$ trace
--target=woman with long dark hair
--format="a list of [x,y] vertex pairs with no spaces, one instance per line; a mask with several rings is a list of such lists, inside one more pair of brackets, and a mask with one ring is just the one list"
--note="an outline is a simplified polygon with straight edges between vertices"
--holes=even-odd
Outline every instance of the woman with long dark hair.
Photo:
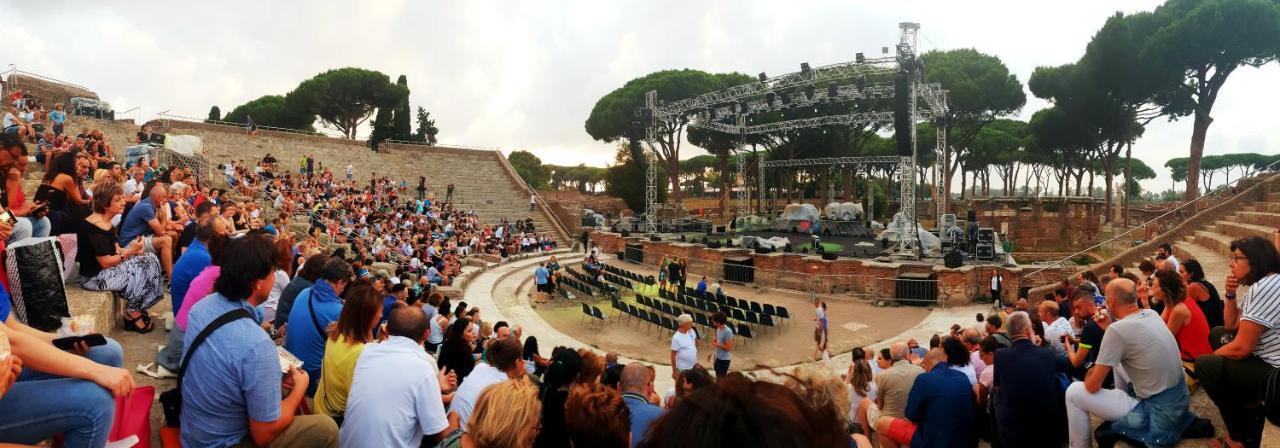
[[[1219,441],[1224,446],[1256,447],[1260,445],[1265,416],[1270,415],[1274,421],[1277,398],[1270,384],[1273,376],[1280,367],[1280,256],[1273,242],[1258,236],[1236,239],[1231,244],[1231,272],[1226,281],[1225,325],[1238,329],[1234,338],[1210,354],[1196,358],[1195,371],[1199,381],[1220,411],[1228,431],[1228,438]],[[1239,283],[1250,287],[1244,296],[1242,310],[1237,311],[1236,293]],[[1216,345],[1225,338],[1211,336],[1210,343]]]
[[34,197],[35,201],[48,203],[47,215],[50,219],[51,235],[57,235],[74,232],[79,222],[91,214],[90,201],[82,182],[89,163],[87,156],[81,151],[74,150],[55,157],[50,169],[45,175]]
[[525,340],[522,355],[525,362],[526,370],[528,374],[532,376],[541,377],[550,363],[551,362],[541,356],[539,350],[538,341],[535,336],[530,336]]
[[274,323],[276,330],[286,325],[296,297],[304,290],[310,287],[321,277],[324,265],[328,263],[329,257],[323,254],[315,254],[308,258],[302,265],[298,272],[285,288],[281,294],[276,305],[276,310]]
[[330,328],[323,359],[321,379],[314,399],[316,412],[334,417],[338,420],[344,413],[356,363],[366,344],[374,340],[373,331],[381,319],[382,311],[382,301],[368,280],[359,280],[344,291],[345,302],[338,320]]
[[464,318],[457,318],[447,328],[444,340],[441,346],[438,358],[438,367],[442,370],[448,370],[456,372],[459,384],[471,372],[475,365],[475,359],[472,355],[473,348],[477,335],[472,328],[471,322]]
[[1196,300],[1210,328],[1220,327],[1224,325],[1223,312],[1224,314],[1223,302],[1216,287],[1210,282],[1206,280],[1203,269],[1199,261],[1192,259],[1181,263],[1180,273],[1187,286],[1187,295]]
[[1194,362],[1195,358],[1201,355],[1209,354],[1212,350],[1209,345],[1209,326],[1196,300],[1188,300],[1187,289],[1180,275],[1168,270],[1159,270],[1154,275],[1155,280],[1152,294],[1166,306],[1161,316],[1178,344],[1181,358],[1186,362]]

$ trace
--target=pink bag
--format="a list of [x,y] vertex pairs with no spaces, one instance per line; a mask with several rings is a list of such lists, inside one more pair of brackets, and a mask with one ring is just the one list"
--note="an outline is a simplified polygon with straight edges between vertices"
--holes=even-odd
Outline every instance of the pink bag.
[[129,396],[116,398],[115,418],[108,438],[110,442],[121,440],[133,435],[138,436],[138,442],[134,448],[151,448],[151,426],[150,413],[155,397],[155,390],[153,386],[141,386],[135,388]]

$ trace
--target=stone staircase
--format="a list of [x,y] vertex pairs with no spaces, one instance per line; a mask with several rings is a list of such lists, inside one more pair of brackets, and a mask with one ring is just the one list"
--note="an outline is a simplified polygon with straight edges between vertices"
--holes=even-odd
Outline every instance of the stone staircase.
[[[1166,232],[1142,244],[1125,251],[1107,260],[1092,265],[1088,269],[1100,275],[1109,270],[1110,266],[1118,264],[1137,273],[1137,264],[1146,258],[1153,257],[1159,245],[1168,242],[1174,247],[1174,254],[1181,262],[1192,258],[1200,261],[1208,280],[1214,284],[1220,291],[1225,289],[1225,278],[1229,272],[1230,242],[1241,237],[1258,236],[1273,241],[1276,230],[1280,228],[1280,174],[1264,174],[1254,178],[1243,180],[1235,189],[1235,193],[1201,200],[1212,205],[1178,223]],[[1053,285],[1044,285],[1031,290],[1030,297],[1035,298],[1052,291]]]

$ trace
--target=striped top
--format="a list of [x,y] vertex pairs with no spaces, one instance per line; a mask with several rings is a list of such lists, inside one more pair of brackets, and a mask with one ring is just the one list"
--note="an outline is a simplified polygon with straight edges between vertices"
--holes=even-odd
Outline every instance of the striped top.
[[1253,354],[1274,367],[1280,367],[1280,274],[1270,274],[1252,285],[1246,293],[1244,299],[1243,319],[1259,324],[1265,328],[1253,350]]

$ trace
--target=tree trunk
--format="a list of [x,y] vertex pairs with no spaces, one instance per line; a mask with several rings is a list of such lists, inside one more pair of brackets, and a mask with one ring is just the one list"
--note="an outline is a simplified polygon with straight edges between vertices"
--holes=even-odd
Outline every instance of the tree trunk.
[[1187,187],[1184,198],[1187,202],[1196,199],[1199,195],[1198,189],[1200,173],[1201,160],[1208,129],[1213,120],[1203,105],[1199,105],[1195,110],[1194,117],[1193,131],[1187,168]]
[[963,200],[966,198],[967,186],[967,173],[961,170],[961,180],[960,199]]
[[728,157],[727,153],[717,154],[717,169],[720,174],[718,177],[720,185],[719,206],[720,215],[722,219],[727,216],[727,200],[729,188],[728,186],[727,165],[727,161]]
[[[950,197],[952,179],[954,172],[951,166],[952,151],[950,142],[952,141],[952,134],[950,126],[945,126],[945,140],[947,143],[944,148],[942,161],[935,161],[935,163],[942,162],[944,178],[940,180],[943,184],[944,197],[942,198],[943,202],[944,210],[948,210]],[[962,193],[961,199],[963,199],[963,186]]]
[[1128,228],[1130,221],[1130,208],[1131,200],[1130,195],[1131,191],[1129,185],[1132,181],[1132,160],[1131,153],[1133,141],[1131,141],[1126,144],[1124,173],[1125,183],[1123,187],[1123,221],[1125,228]]

